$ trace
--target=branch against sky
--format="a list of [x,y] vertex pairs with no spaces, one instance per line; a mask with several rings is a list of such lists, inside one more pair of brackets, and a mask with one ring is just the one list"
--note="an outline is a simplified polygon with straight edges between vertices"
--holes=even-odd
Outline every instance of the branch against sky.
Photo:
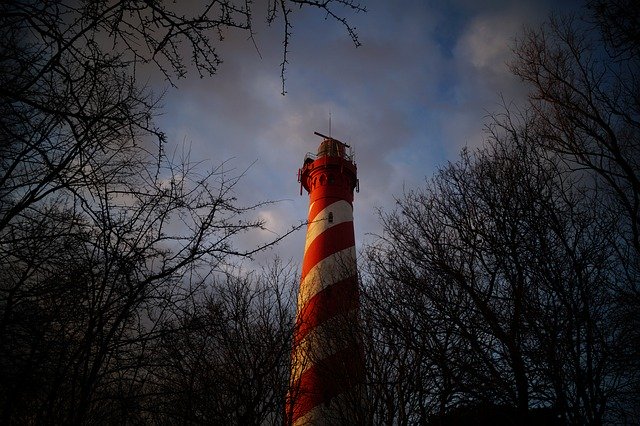
[[531,87],[530,102],[536,110],[547,148],[562,153],[579,167],[584,167],[597,172],[604,187],[609,189],[617,209],[624,212],[628,228],[626,242],[640,255],[640,137],[640,102],[638,98],[640,74],[640,41],[632,31],[627,38],[621,36],[627,27],[634,27],[640,15],[640,5],[631,1],[616,1],[613,8],[603,8],[599,2],[591,2],[592,11],[591,20],[596,22],[596,29],[585,27],[585,22],[571,17],[555,16],[537,30],[528,29],[518,41],[512,66],[513,72]]
[[285,79],[286,67],[288,63],[289,44],[293,28],[290,16],[293,11],[289,4],[295,5],[299,8],[306,6],[316,7],[322,10],[326,15],[325,19],[331,18],[342,24],[348,33],[357,48],[361,45],[355,28],[350,25],[346,18],[338,14],[332,6],[336,5],[344,7],[356,12],[366,12],[366,7],[353,0],[336,0],[332,1],[306,0],[269,0],[268,15],[267,21],[270,26],[280,16],[282,16],[283,22],[283,58],[281,64],[282,95],[286,95],[285,84]]
[[[20,25],[29,39],[28,46],[38,51],[39,67],[44,74],[54,68],[69,54],[82,65],[86,59],[82,53],[86,50],[101,50],[111,58],[117,59],[130,71],[135,72],[137,63],[152,63],[164,74],[165,78],[173,84],[175,80],[186,76],[189,65],[193,65],[200,76],[214,75],[222,61],[217,49],[225,41],[225,32],[236,29],[247,33],[251,39],[254,35],[253,21],[262,17],[255,15],[253,1],[209,0],[196,5],[162,1],[154,2],[138,0],[133,1],[99,2],[38,2],[18,1],[3,5],[0,14],[6,25]],[[283,82],[293,25],[292,14],[296,9],[313,8],[325,14],[325,19],[332,19],[344,26],[355,47],[360,45],[355,29],[344,15],[344,11],[365,12],[367,8],[352,0],[311,1],[307,0],[270,0],[265,18],[270,25],[283,20],[283,51],[282,74]]]
[[159,101],[140,80],[139,65],[148,64],[159,69],[171,83],[185,76],[190,63],[201,76],[214,74],[221,61],[216,49],[228,29],[251,31],[251,2],[210,1],[188,17],[176,2],[116,1],[46,2],[18,1],[0,5],[0,176],[0,335],[0,423],[35,422],[77,424],[111,421],[116,423],[145,414],[117,404],[119,400],[137,401],[144,388],[151,344],[159,339],[163,326],[185,310],[199,309],[200,293],[236,260],[248,257],[282,239],[277,235],[253,248],[236,248],[240,234],[264,230],[264,221],[249,216],[270,202],[257,202],[244,207],[236,197],[237,184],[244,175],[221,165],[208,171],[187,152],[177,158],[168,154],[166,135],[154,125]]
[[[393,377],[393,392],[378,387],[382,379],[375,374],[388,374],[383,367],[371,372],[372,390],[383,414],[387,406],[418,399],[417,407],[408,408],[416,418],[450,415],[459,407],[512,407],[516,419],[529,419],[546,414],[536,408],[547,407],[551,415],[570,423],[602,424],[605,415],[633,415],[629,411],[615,414],[614,410],[628,400],[627,390],[636,384],[635,360],[626,357],[627,344],[617,336],[626,332],[626,325],[617,320],[616,259],[606,236],[619,231],[596,204],[600,194],[588,190],[585,176],[569,175],[562,158],[537,144],[533,115],[523,116],[507,111],[503,116],[494,118],[485,146],[472,151],[463,151],[458,161],[447,165],[421,188],[408,192],[398,199],[396,211],[381,215],[383,232],[377,243],[366,251],[369,271],[365,289],[364,308],[372,336],[380,338],[371,347],[373,360],[394,346],[393,362],[416,373]],[[424,396],[424,384],[433,391]],[[398,397],[398,388],[407,390]]]

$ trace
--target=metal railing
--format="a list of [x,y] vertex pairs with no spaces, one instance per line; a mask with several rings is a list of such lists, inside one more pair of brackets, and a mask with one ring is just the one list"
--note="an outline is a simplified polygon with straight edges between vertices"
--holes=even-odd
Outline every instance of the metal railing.
[[[340,157],[349,161],[355,164],[355,152],[353,148],[351,146],[347,145],[343,145],[344,147],[344,155]],[[313,161],[317,159],[318,155],[315,153],[311,152],[307,152],[304,157],[304,159],[305,163],[307,159],[311,159]]]

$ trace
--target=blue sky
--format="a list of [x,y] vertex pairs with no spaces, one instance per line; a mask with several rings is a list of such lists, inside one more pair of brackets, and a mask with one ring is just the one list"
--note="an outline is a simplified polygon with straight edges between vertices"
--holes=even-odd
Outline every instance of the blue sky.
[[[287,96],[281,96],[280,65],[282,58],[282,30],[280,21],[269,28],[264,24],[264,1],[254,5],[257,49],[244,33],[228,32],[219,50],[224,62],[214,77],[200,79],[195,72],[177,83],[177,89],[155,81],[156,90],[165,90],[162,115],[156,122],[169,136],[171,146],[188,143],[193,159],[213,167],[226,160],[232,175],[249,168],[236,190],[239,201],[248,205],[267,200],[281,200],[254,213],[267,221],[269,231],[253,234],[237,242],[246,249],[275,236],[307,219],[308,195],[300,196],[296,175],[306,152],[315,151],[321,140],[313,132],[329,133],[329,113],[332,117],[331,135],[354,146],[361,188],[354,201],[354,216],[358,249],[381,231],[375,209],[394,209],[394,198],[422,183],[448,161],[454,161],[462,147],[480,145],[487,113],[499,111],[501,95],[507,102],[522,103],[526,97],[526,89],[507,69],[513,44],[524,25],[537,26],[553,11],[580,13],[580,5],[575,2],[528,1],[461,1],[376,0],[363,2],[368,12],[355,14],[336,8],[357,30],[362,47],[355,48],[344,28],[315,10],[295,10],[286,79]],[[264,262],[275,256],[301,262],[305,229],[298,231],[256,260]]]

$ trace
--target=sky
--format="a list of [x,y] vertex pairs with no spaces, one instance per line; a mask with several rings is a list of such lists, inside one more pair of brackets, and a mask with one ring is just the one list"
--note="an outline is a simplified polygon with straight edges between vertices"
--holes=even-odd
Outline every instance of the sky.
[[[507,1],[362,0],[367,13],[353,13],[343,7],[334,9],[356,29],[361,46],[356,48],[344,27],[315,9],[296,9],[292,16],[293,27],[286,73],[286,95],[281,95],[282,21],[266,26],[266,1],[260,0],[254,3],[255,46],[245,33],[229,31],[219,49],[223,62],[215,76],[202,78],[193,72],[174,87],[155,82],[156,90],[164,90],[162,114],[155,123],[164,130],[174,148],[184,143],[189,147],[192,159],[212,168],[224,162],[231,176],[245,174],[234,190],[240,204],[249,205],[267,201],[278,201],[255,210],[251,217],[265,219],[268,230],[253,233],[238,240],[237,246],[248,249],[274,238],[306,220],[309,195],[300,193],[297,173],[307,152],[315,152],[321,140],[314,132],[328,134],[354,147],[360,187],[354,202],[354,222],[358,252],[382,233],[378,210],[391,211],[404,192],[418,187],[449,161],[455,161],[461,149],[480,145],[488,113],[499,112],[503,101],[518,104],[526,100],[527,88],[509,72],[507,64],[512,57],[513,44],[525,25],[536,28],[553,12],[580,13],[579,2],[539,0]],[[263,265],[275,257],[301,263],[305,232],[303,227],[254,260]]]

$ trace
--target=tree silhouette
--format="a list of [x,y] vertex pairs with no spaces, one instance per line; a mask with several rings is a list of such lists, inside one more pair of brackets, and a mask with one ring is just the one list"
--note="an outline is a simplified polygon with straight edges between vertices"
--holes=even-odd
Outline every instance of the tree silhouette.
[[[2,423],[105,423],[143,422],[150,418],[145,399],[159,342],[185,339],[176,323],[217,305],[206,290],[230,264],[278,241],[279,237],[260,246],[241,249],[233,245],[236,235],[264,228],[264,223],[250,216],[261,205],[241,206],[233,195],[243,173],[232,170],[225,164],[207,170],[190,159],[189,153],[170,147],[163,132],[154,125],[159,99],[139,80],[144,64],[159,71],[173,84],[191,68],[202,76],[214,74],[221,61],[217,51],[226,30],[244,31],[252,38],[253,3],[211,0],[192,10],[174,2],[122,1],[108,2],[92,1],[10,2],[0,5],[0,174],[0,396]],[[344,25],[355,43],[358,38],[340,12],[345,9],[364,10],[353,1],[339,0],[324,2],[278,0],[269,3],[267,19],[272,23],[284,21],[283,77],[294,5],[319,9]],[[254,332],[274,324],[236,319]],[[255,408],[255,416],[263,416],[266,409]],[[278,374],[260,369],[256,374]]]
[[[566,174],[562,161],[531,144],[528,126],[507,122],[495,129],[485,147],[473,153],[463,152],[460,160],[444,168],[424,189],[410,192],[398,201],[398,211],[383,216],[384,233],[379,244],[370,249],[372,288],[368,292],[375,335],[387,336],[375,349],[391,350],[398,361],[394,389],[409,389],[407,396],[398,390],[393,393],[396,403],[412,414],[397,413],[398,419],[427,421],[429,415],[443,415],[453,407],[478,404],[516,407],[519,421],[532,420],[531,408],[551,407],[570,423],[602,423],[607,401],[623,398],[617,386],[630,381],[613,362],[625,344],[619,338],[622,331],[613,314],[616,268],[614,252],[603,237],[611,233],[611,224],[603,221],[580,181]],[[425,385],[432,391],[424,395]]]

